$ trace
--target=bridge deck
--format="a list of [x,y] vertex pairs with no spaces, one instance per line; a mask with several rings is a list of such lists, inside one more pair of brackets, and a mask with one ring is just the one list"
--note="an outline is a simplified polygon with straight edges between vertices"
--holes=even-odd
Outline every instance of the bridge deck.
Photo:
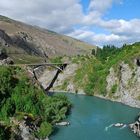
[[4,65],[0,65],[1,66],[42,66],[46,65],[50,66],[57,65],[68,65],[70,63],[35,63],[33,64],[16,64]]

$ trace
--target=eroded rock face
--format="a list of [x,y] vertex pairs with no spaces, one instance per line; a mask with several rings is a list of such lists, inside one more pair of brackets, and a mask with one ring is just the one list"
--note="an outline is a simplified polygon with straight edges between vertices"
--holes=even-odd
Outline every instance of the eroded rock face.
[[122,87],[127,88],[127,87],[129,83],[128,83],[132,76],[133,70],[130,69],[129,65],[124,63],[123,61],[121,65],[120,63],[120,80]]
[[19,127],[21,134],[20,134],[22,138],[22,140],[34,140],[35,139],[31,133],[30,132],[29,126],[28,128],[25,124],[25,122],[23,122],[19,124]]
[[66,69],[62,72],[64,73],[60,73],[60,75],[59,75],[57,80],[54,85],[54,88],[58,89],[57,88],[57,87],[62,85],[65,81],[68,81],[68,85],[66,86],[66,90],[68,90],[70,92],[75,92],[75,87],[73,83],[72,83],[70,79],[71,79],[71,78],[75,73],[76,69],[77,71],[78,65],[76,64],[69,64],[71,65],[67,65]]
[[[53,90],[60,91],[59,87],[60,87],[66,82],[67,82],[66,85],[65,89],[61,89],[67,91],[74,93],[73,92],[75,93],[76,91],[75,86],[73,82],[71,80],[74,75],[76,70],[78,69],[78,65],[76,64],[69,64],[71,65],[67,65],[67,67],[62,71],[64,72],[59,73],[59,74],[52,88],[50,89]],[[39,80],[43,87],[46,89],[53,79],[57,72],[57,70],[55,69],[46,69],[43,74],[43,75],[40,76]]]
[[5,32],[5,31],[0,29],[0,45],[8,47],[10,46],[11,43],[12,45],[12,40],[11,39]]
[[132,130],[134,133],[135,134],[138,136],[140,136],[140,124],[137,120],[135,123],[129,125]]
[[9,57],[5,58],[7,59],[0,60],[0,65],[5,65],[14,64],[14,61]]
[[140,107],[139,92],[140,94],[140,67],[138,67],[135,63],[133,68],[129,68],[131,67],[123,62],[120,65],[120,67],[117,71],[119,72],[117,74],[112,67],[110,70],[110,74],[107,77],[106,82],[107,80],[107,88],[106,88],[109,95],[110,89],[111,91],[112,86],[116,84],[117,85],[117,89],[115,93],[113,95],[112,99],[123,103],[134,107]]
[[[24,116],[24,118],[25,119],[21,120],[20,121],[13,117],[12,119],[11,117],[11,123],[12,123],[16,126],[17,126],[18,129],[14,129],[14,127],[12,130],[14,133],[16,137],[17,138],[13,138],[13,139],[22,140],[42,140],[37,138],[32,134],[39,129],[37,128],[39,127],[37,127],[40,122],[40,121],[39,119],[35,120],[34,121],[31,117],[27,116]],[[43,140],[49,140],[47,136],[46,139]]]
[[135,122],[131,124],[129,124],[129,126],[134,133],[135,134],[140,137],[140,117],[138,117],[136,121],[137,122]]
[[73,93],[75,92],[75,88],[73,84],[71,83],[69,83],[67,87],[67,91]]
[[110,73],[107,77],[106,79],[107,83],[108,83],[106,88],[108,93],[109,93],[113,85],[115,85],[117,83],[118,79],[115,73],[113,68],[110,68]]

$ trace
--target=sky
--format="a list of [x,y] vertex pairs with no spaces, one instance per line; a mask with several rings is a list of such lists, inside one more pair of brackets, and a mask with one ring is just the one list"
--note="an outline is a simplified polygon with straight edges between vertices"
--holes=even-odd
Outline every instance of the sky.
[[0,0],[0,15],[8,16],[8,17],[28,23],[34,25],[49,29],[50,30],[76,38],[97,46],[110,45],[122,46],[124,44],[132,43],[140,41],[140,9],[139,11],[140,0]]

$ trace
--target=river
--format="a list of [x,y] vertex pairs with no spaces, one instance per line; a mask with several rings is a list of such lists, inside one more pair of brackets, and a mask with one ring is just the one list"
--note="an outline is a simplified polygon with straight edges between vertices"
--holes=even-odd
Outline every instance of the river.
[[51,136],[50,140],[139,140],[139,138],[133,134],[129,128],[128,127],[122,128],[120,128],[112,126],[112,124],[119,123],[117,122],[127,124],[133,122],[135,118],[140,111],[140,109],[132,108],[123,104],[109,101],[105,100],[95,97],[81,95],[67,94],[68,98],[72,102],[73,106],[71,114],[69,115],[67,120],[71,123],[69,126],[64,126],[58,127],[57,132]]

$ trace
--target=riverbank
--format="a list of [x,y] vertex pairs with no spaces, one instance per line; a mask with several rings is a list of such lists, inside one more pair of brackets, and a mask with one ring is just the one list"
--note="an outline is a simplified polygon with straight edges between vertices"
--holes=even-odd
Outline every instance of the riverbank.
[[[92,97],[97,97],[102,99],[107,100],[114,102],[123,103],[121,104],[127,105],[134,108],[140,108],[140,106],[136,104],[135,105],[131,102],[127,102],[127,103],[120,100],[117,100],[105,97],[98,94],[97,94]],[[70,91],[60,90],[51,90],[48,92],[52,94],[53,93],[70,93],[68,92]],[[83,92],[79,93],[78,91],[78,93],[74,92],[70,92],[71,93],[77,95],[81,95],[90,96],[88,95],[87,94]]]
[[99,95],[93,95],[96,97],[103,98],[101,99],[109,100],[113,102],[116,102],[121,103],[125,105],[127,105],[134,108],[140,108],[140,105],[136,104],[134,100],[131,100],[127,101],[127,102],[120,99],[114,99],[106,97]]

